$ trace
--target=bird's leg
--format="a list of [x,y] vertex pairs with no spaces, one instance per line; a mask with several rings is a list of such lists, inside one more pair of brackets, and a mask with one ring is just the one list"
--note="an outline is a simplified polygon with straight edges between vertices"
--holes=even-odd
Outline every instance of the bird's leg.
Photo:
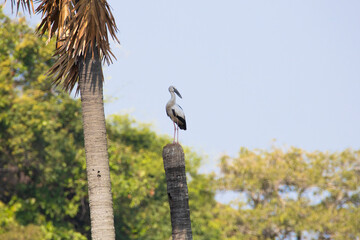
[[179,131],[178,118],[177,121],[177,143],[179,143]]
[[177,143],[179,143],[179,126],[177,126]]
[[173,143],[175,143],[175,140],[176,128],[175,122],[173,122],[174,126],[174,134]]

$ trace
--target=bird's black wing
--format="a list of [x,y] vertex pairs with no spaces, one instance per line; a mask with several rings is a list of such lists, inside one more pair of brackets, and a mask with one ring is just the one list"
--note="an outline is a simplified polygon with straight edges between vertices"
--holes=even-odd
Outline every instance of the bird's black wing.
[[[176,113],[175,109],[172,109],[172,112],[174,116],[175,116],[178,121],[176,123],[179,127],[180,129],[185,130],[186,130],[186,122],[185,117],[183,117]],[[181,108],[180,105],[179,107]]]

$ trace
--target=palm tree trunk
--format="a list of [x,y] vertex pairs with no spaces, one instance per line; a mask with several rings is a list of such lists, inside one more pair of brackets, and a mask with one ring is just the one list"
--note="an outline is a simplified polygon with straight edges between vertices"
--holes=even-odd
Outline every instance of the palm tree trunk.
[[172,229],[172,234],[173,240],[192,240],[192,233],[191,226],[190,215],[188,191],[186,179],[185,163],[184,154],[182,147],[178,144],[167,144],[163,149],[163,157],[164,167],[166,175],[167,186],[168,200],[170,205],[170,209]]
[[85,58],[79,62],[79,83],[81,98],[85,148],[89,199],[91,226],[91,234],[93,240],[115,240],[115,235],[113,209],[108,155],[103,98],[103,77],[101,60],[96,50],[94,50],[94,59],[90,50]]

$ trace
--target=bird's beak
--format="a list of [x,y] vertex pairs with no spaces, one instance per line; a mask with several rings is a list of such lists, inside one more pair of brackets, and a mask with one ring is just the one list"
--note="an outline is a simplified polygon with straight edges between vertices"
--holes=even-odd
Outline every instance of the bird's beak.
[[181,98],[182,98],[181,94],[179,92],[176,88],[174,88],[174,92]]

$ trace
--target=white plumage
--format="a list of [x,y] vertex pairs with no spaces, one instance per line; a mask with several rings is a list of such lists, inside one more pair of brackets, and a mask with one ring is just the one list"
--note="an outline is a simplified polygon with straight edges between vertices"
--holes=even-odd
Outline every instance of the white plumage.
[[175,87],[171,86],[169,88],[170,95],[171,93],[171,98],[166,105],[166,112],[167,114],[173,122],[174,126],[174,138],[173,142],[175,142],[175,138],[176,132],[177,130],[177,143],[178,141],[179,128],[185,130],[186,130],[186,124],[185,115],[181,107],[177,104],[176,103],[176,99],[175,92],[181,99],[182,97],[181,95]]

